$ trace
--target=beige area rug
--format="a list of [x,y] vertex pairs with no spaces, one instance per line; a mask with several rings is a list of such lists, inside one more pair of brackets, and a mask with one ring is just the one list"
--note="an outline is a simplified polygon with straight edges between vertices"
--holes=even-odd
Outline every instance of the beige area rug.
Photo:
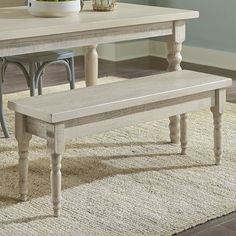
[[[138,125],[133,127],[125,128],[86,138],[73,140],[67,144],[62,164],[63,182],[63,210],[60,218],[52,218],[52,210],[50,202],[49,161],[45,148],[45,142],[39,139],[33,139],[31,146],[30,169],[30,201],[22,203],[17,202],[18,190],[17,156],[16,143],[14,138],[8,140],[0,139],[0,235],[31,235],[48,235],[111,236],[122,235],[129,236],[150,235],[171,235],[212,219],[236,210],[236,106],[228,103],[224,119],[224,157],[220,166],[215,166],[212,149],[212,120],[211,113],[207,110],[189,114],[189,147],[187,156],[179,155],[180,150],[179,146],[170,144],[168,136],[168,119]],[[6,100],[28,96],[28,91],[5,96]],[[69,87],[65,85],[47,89],[47,91],[58,91]],[[112,82],[120,79],[112,78],[105,78],[99,82]],[[13,123],[13,114],[8,111],[8,118],[11,124],[11,130]]]

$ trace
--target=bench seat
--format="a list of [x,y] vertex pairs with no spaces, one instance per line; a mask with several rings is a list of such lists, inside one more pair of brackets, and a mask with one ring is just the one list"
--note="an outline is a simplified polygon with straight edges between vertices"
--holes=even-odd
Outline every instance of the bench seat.
[[226,92],[225,88],[232,85],[232,80],[227,78],[190,71],[179,71],[177,72],[172,72],[113,83],[86,88],[35,97],[27,98],[15,101],[9,101],[8,105],[10,109],[15,111],[16,123],[16,138],[18,142],[19,153],[20,185],[20,196],[21,200],[26,200],[28,193],[28,154],[29,144],[32,134],[47,139],[47,146],[48,150],[51,155],[51,187],[54,215],[58,217],[61,206],[61,160],[65,145],[65,140],[77,137],[94,134],[117,128],[136,124],[142,122],[150,121],[171,116],[180,117],[179,123],[180,129],[170,123],[170,134],[178,136],[180,132],[181,154],[186,154],[187,142],[187,130],[186,113],[192,111],[210,107],[213,114],[214,124],[214,151],[216,164],[220,163],[222,153],[221,142],[221,119],[223,112],[226,99]]
[[232,83],[230,79],[223,78],[218,76],[195,72],[185,70],[185,71],[165,73],[146,77],[138,78],[134,80],[129,80],[101,85],[85,88],[45,95],[43,96],[26,98],[19,100],[9,102],[9,108],[15,111],[41,120],[50,123],[55,123],[86,116],[132,107],[155,102],[160,102],[166,100],[205,92],[227,87]]

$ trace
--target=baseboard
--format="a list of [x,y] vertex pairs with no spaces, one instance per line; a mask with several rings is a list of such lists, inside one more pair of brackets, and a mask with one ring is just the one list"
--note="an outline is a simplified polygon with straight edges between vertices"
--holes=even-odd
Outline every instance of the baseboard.
[[[98,46],[98,50],[99,58],[111,61],[120,61],[143,57],[148,56],[153,56],[157,57],[166,58],[167,52],[166,47],[166,43],[160,41],[149,39],[144,40],[140,40],[117,43],[113,43],[101,45]],[[183,61],[195,64],[215,67],[229,70],[236,71],[236,53],[232,53],[223,51],[204,48],[195,47],[183,45],[182,55],[183,57]],[[84,55],[84,49],[76,49],[76,55]]]
[[149,56],[149,40],[147,39],[145,40],[140,40],[132,41],[117,43],[101,45],[100,44],[98,48],[99,58],[108,60],[113,61],[120,61]]
[[[108,60],[114,62],[118,61],[122,61],[147,56],[149,56],[149,40],[147,39],[148,40],[143,40],[131,41],[119,43],[111,43],[99,45],[97,51],[98,49],[98,54],[100,59]],[[84,55],[86,49],[84,48],[77,48],[79,49],[74,49],[74,51],[77,56]]]

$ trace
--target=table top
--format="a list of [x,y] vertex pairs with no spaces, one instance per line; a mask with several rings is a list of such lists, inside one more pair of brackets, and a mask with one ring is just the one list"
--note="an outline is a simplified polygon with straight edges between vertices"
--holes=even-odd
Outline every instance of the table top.
[[0,8],[0,41],[33,37],[78,32],[103,29],[126,26],[133,26],[143,24],[147,24],[183,20],[197,18],[200,14],[196,11],[167,8],[133,4],[119,3],[117,10],[110,12],[96,12],[92,11],[91,2],[85,2],[85,7],[83,11],[76,16],[65,18],[40,18],[32,16],[29,14],[26,7],[20,7]]

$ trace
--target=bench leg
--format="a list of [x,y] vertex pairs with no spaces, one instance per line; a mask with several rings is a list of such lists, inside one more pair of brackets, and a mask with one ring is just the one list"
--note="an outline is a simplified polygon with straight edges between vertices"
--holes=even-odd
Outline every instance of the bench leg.
[[51,156],[51,173],[50,177],[51,181],[51,191],[53,207],[54,215],[56,217],[60,216],[61,202],[61,163],[62,155],[64,151],[64,125],[57,125],[53,126],[50,126],[47,132],[47,144],[48,150]]
[[87,48],[87,49],[85,57],[85,72],[86,86],[93,86],[97,84],[98,74],[98,54],[96,49],[97,47],[97,45],[92,45],[88,47]]
[[217,166],[220,162],[222,155],[222,133],[221,129],[222,123],[222,114],[218,112],[213,112],[214,126],[214,152]]
[[211,108],[212,114],[213,112],[214,128],[214,151],[216,163],[218,166],[220,163],[220,162],[222,155],[222,133],[221,129],[222,125],[222,116],[226,99],[226,93],[225,89],[221,89],[223,90],[216,90],[215,106]]
[[180,130],[181,136],[180,134],[181,149],[181,153],[182,155],[186,155],[187,143],[187,114],[181,114],[180,125]]
[[173,116],[169,118],[170,124],[169,122],[170,137],[171,143],[173,143],[178,144],[180,139],[180,118],[178,114],[177,116]]
[[54,214],[55,217],[58,217],[60,213],[61,205],[61,158],[62,156],[58,154],[51,154],[51,177],[50,175],[51,181],[51,189],[52,199]]
[[29,147],[29,143],[32,136],[29,134],[25,132],[25,125],[24,116],[20,114],[16,113],[15,119],[16,121],[16,138],[18,142],[19,160],[19,186],[20,200],[22,201],[26,201],[28,197],[28,165]]

